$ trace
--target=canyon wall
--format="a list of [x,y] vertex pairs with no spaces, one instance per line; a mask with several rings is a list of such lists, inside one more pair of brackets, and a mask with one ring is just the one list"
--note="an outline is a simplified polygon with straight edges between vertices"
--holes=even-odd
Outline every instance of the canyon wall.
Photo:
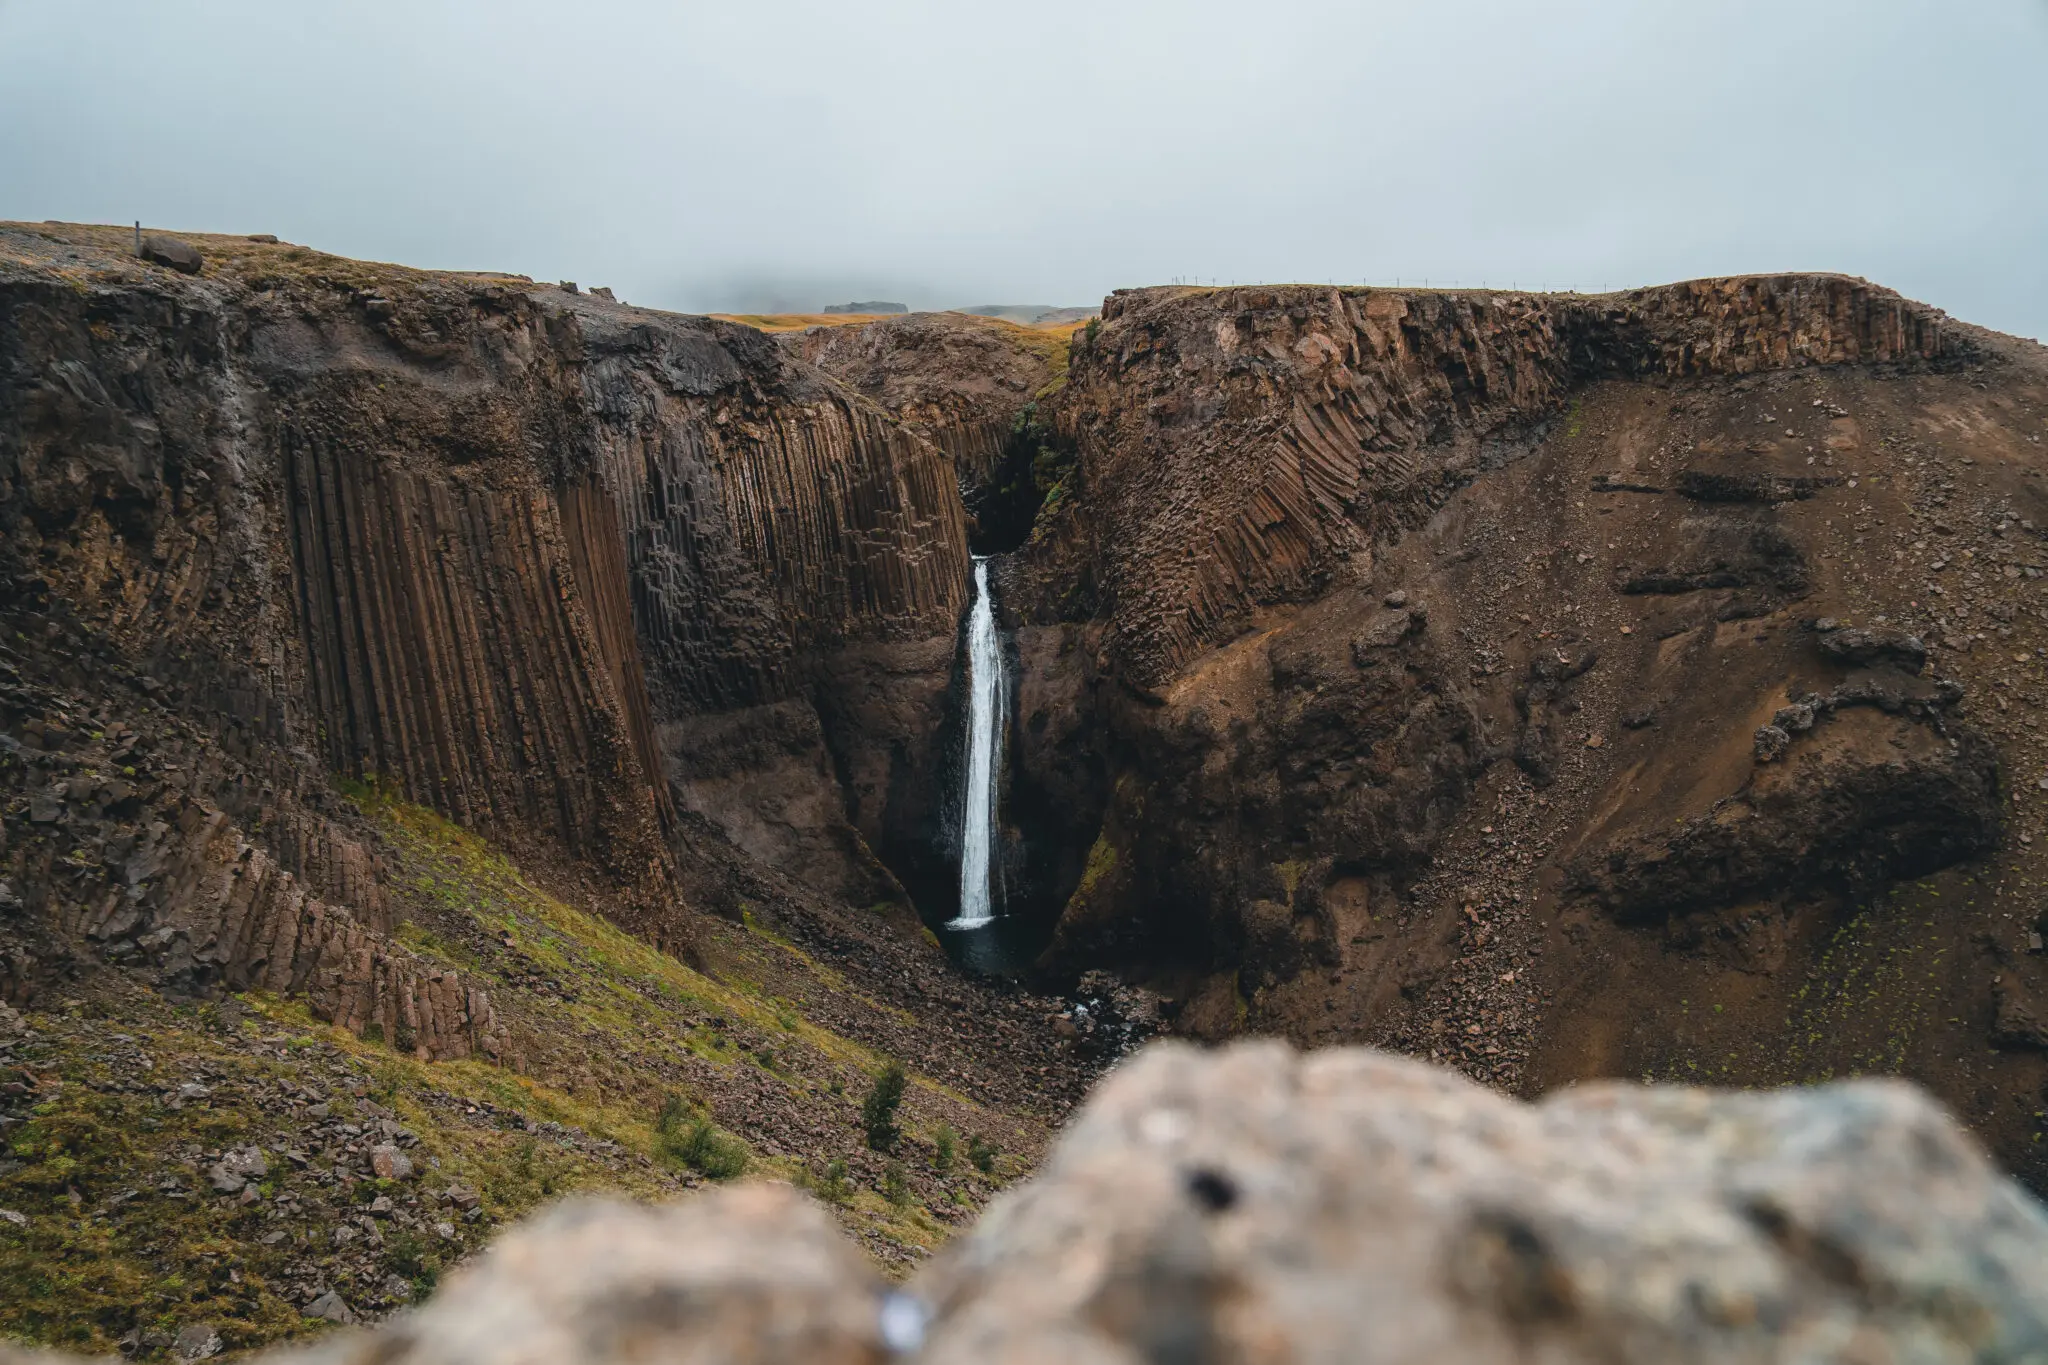
[[644,313],[583,295],[562,300],[578,322],[583,382],[595,417],[591,471],[620,529],[663,767],[684,801],[747,853],[846,904],[904,903],[901,886],[876,853],[913,857],[939,839],[936,803],[956,631],[967,589],[966,525],[952,467],[945,453],[748,327],[673,318],[656,327]]
[[788,350],[846,383],[941,448],[953,465],[980,543],[1005,549],[1027,529],[1038,502],[1032,467],[1043,437],[1030,420],[1038,402],[1056,392],[1065,374],[1070,333],[1066,328],[1032,328],[969,313],[915,313],[856,326],[811,328],[779,338]]
[[[1731,375],[1799,365],[1934,360],[1964,343],[1935,311],[1843,277],[1794,276],[1701,282],[1602,298],[1299,288],[1119,291],[1105,303],[1101,331],[1079,343],[1057,419],[1080,443],[1085,494],[1061,506],[1083,540],[1104,602],[1120,676],[1141,688],[1159,685],[1198,652],[1240,635],[1256,609],[1373,577],[1375,544],[1426,516],[1464,483],[1526,450],[1574,387],[1596,378]],[[1057,544],[1061,527],[1039,533]]]
[[1059,921],[1041,967],[1060,978],[1109,963],[1156,987],[1183,1032],[1282,1031],[1304,1041],[1365,1039],[1444,1059],[1508,1087],[1616,1073],[1794,1081],[1859,1069],[1903,1070],[1937,1087],[2035,1180],[2035,1120],[1994,1097],[2037,1093],[2048,1076],[2030,1024],[2047,989],[2033,879],[2035,802],[2011,777],[2048,761],[2031,719],[2048,503],[2040,484],[2048,368],[2040,348],[1979,331],[1867,283],[1827,275],[1706,281],[1600,297],[1315,288],[1127,291],[1111,297],[1050,412],[1075,464],[1003,576],[1025,667],[1013,761],[1020,790],[1058,793],[1059,820],[1035,828]]
[[[511,277],[437,274],[342,260],[282,244],[198,237],[206,267],[191,277],[136,261],[117,230],[41,225],[0,229],[0,518],[27,669],[69,689],[28,699],[8,723],[89,727],[137,705],[162,720],[145,738],[231,766],[201,782],[185,763],[47,831],[26,818],[41,766],[87,761],[39,757],[19,767],[12,884],[56,921],[107,945],[147,941],[167,980],[180,974],[149,882],[116,897],[148,914],[79,903],[38,864],[50,834],[129,842],[156,824],[232,823],[249,885],[305,881],[307,889],[250,893],[276,949],[212,948],[217,974],[304,989],[325,905],[373,938],[387,931],[376,859],[330,856],[374,841],[330,790],[335,777],[430,807],[513,848],[654,941],[688,949],[693,908],[738,915],[753,866],[814,912],[887,901],[906,930],[903,892],[870,843],[933,837],[931,799],[968,564],[964,516],[947,456],[856,394],[744,327],[644,311]],[[94,650],[111,673],[80,668],[74,649]],[[259,932],[191,927],[193,941]]]

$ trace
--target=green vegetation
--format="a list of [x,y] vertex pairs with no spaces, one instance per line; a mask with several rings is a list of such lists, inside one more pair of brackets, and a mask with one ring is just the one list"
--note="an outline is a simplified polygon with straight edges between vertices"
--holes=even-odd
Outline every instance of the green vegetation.
[[1756,1012],[1735,1001],[1680,999],[1675,1008],[1678,1025],[1671,1050],[1645,1067],[1642,1080],[1745,1085],[1815,1084],[1856,1075],[1936,1074],[1957,1049],[1942,1021],[1940,1003],[1949,980],[1961,969],[1955,950],[1958,907],[1942,905],[1944,887],[1963,898],[1962,913],[1975,909],[1974,876],[1953,872],[1898,886],[1845,918],[1814,945],[1818,952],[1798,989],[1785,999],[1781,1025],[1760,1027]]
[[[109,1355],[129,1336],[144,1357],[162,1350],[143,1345],[195,1320],[213,1323],[230,1349],[247,1349],[311,1330],[299,1310],[308,1273],[358,1305],[381,1294],[394,1275],[416,1296],[433,1291],[449,1248],[415,1229],[391,1228],[380,1248],[337,1248],[331,1234],[342,1213],[386,1193],[401,1201],[460,1183],[480,1192],[479,1222],[463,1224],[458,1248],[475,1246],[498,1222],[576,1188],[604,1187],[659,1198],[676,1188],[603,1152],[587,1127],[544,1140],[470,1117],[503,1102],[599,1127],[607,1117],[533,1081],[475,1061],[425,1065],[313,1020],[299,1004],[250,995],[239,1010],[213,1004],[174,1006],[147,990],[130,989],[110,998],[90,995],[62,1013],[30,1015],[33,1034],[13,1052],[14,1074],[32,1074],[39,1098],[0,1156],[0,1205],[25,1221],[0,1224],[0,1335]],[[279,1154],[315,1147],[304,1135],[307,1091],[347,1114],[352,1093],[386,1106],[420,1141],[410,1152],[421,1176],[410,1184],[366,1178],[361,1158],[311,1152],[303,1167]],[[270,1152],[268,1174],[250,1183],[248,1203],[213,1192],[206,1173],[219,1152],[247,1145]],[[169,1102],[184,1083],[204,1087],[203,1097]]]
[[1118,854],[1106,831],[1099,835],[1091,846],[1085,862],[1082,874],[1068,902],[1069,906],[1077,907],[1089,904],[1106,878],[1114,872],[1118,863]]
[[934,1150],[933,1167],[938,1173],[943,1174],[950,1172],[954,1165],[957,1157],[957,1133],[950,1124],[942,1123],[938,1128],[934,1137]]
[[745,1143],[718,1129],[708,1114],[696,1113],[682,1095],[670,1094],[665,1099],[657,1120],[657,1147],[663,1158],[674,1164],[685,1166],[713,1179],[726,1180],[740,1176],[748,1166],[750,1155]]
[[968,1148],[969,1161],[976,1169],[984,1174],[994,1174],[999,1149],[979,1135],[970,1137]]
[[906,1075],[901,1065],[892,1061],[877,1076],[862,1106],[861,1121],[866,1142],[871,1149],[883,1152],[893,1151],[900,1135],[895,1116],[904,1094]]
[[[889,1030],[904,1019],[761,927],[709,926],[703,948],[717,975],[696,970],[541,890],[495,848],[370,781],[349,788],[389,841],[391,887],[406,949],[487,983],[512,1035],[512,1057],[424,1062],[314,1017],[305,1002],[254,993],[180,1006],[117,975],[90,976],[35,1013],[0,1078],[30,1089],[9,1108],[28,1119],[0,1138],[0,1206],[25,1220],[0,1219],[0,1336],[111,1356],[127,1338],[137,1360],[163,1359],[178,1328],[204,1320],[236,1351],[326,1329],[299,1312],[316,1285],[370,1311],[432,1293],[446,1267],[484,1245],[502,1224],[573,1191],[609,1191],[655,1201],[702,1181],[754,1175],[802,1182],[872,1246],[927,1251],[950,1234],[922,1205],[909,1173],[864,1165],[864,1091],[890,1133],[996,1124],[1030,1142],[1031,1125],[983,1108],[817,1020],[868,1010]],[[745,1142],[764,1083],[820,1122],[828,1137],[800,1156],[766,1156]],[[360,1140],[339,1138],[336,1124],[365,1124],[364,1103],[407,1130],[413,1180],[376,1180]],[[224,1152],[248,1145],[267,1152],[268,1172],[248,1184],[249,1200],[211,1187],[208,1173]],[[937,1195],[947,1210],[977,1206],[993,1181],[956,1171]],[[383,1239],[337,1240],[384,1196],[396,1207],[379,1221]],[[443,1193],[458,1185],[475,1193],[456,1206]]]
[[395,1273],[407,1281],[415,1297],[424,1298],[437,1287],[442,1264],[439,1254],[422,1234],[410,1230],[399,1230],[387,1239],[387,1261]]
[[1567,411],[1564,437],[1575,438],[1581,435],[1583,430],[1583,422],[1582,403],[1580,398],[1575,397],[1570,400]]
[[851,1202],[853,1193],[846,1161],[835,1158],[823,1164],[822,1168],[806,1167],[798,1173],[797,1183],[825,1203],[842,1206]]

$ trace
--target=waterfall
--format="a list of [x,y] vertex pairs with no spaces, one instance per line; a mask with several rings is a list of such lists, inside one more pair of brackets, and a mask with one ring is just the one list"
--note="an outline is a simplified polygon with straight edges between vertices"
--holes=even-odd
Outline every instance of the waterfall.
[[974,558],[974,594],[967,634],[969,717],[960,827],[962,831],[960,905],[958,916],[945,927],[961,930],[985,927],[994,919],[993,883],[995,842],[999,803],[999,748],[1005,728],[1006,695],[1003,659],[988,588],[988,558]]

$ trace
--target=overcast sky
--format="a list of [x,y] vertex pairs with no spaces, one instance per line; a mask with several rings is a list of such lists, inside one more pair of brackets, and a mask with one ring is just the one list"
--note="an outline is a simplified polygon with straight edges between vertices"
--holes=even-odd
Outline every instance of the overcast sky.
[[345,255],[611,285],[630,302],[698,310],[804,308],[861,297],[912,304],[1093,303],[1111,288],[1184,279],[1490,283],[1589,290],[1731,272],[1818,268],[1860,274],[1988,326],[2048,338],[2048,0],[1558,0],[1039,0],[357,1],[319,5],[275,0],[0,0],[0,218],[127,222],[198,231],[265,232]]

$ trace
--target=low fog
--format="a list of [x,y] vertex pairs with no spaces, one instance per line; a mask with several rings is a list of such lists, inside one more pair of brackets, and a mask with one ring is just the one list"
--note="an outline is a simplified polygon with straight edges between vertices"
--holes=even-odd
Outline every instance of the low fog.
[[345,6],[0,0],[0,218],[124,222],[195,231],[265,232],[346,255],[610,285],[631,302],[696,311],[808,310],[849,299],[895,299],[919,308],[988,303],[1087,304],[1119,286],[1188,280],[1459,283],[1593,290],[1731,272],[1818,268],[1860,274],[1997,329],[2048,336],[2048,6],[2037,0],[1716,3],[1216,3],[1211,0],[1045,0],[1029,5],[789,0],[726,4],[357,3]]

